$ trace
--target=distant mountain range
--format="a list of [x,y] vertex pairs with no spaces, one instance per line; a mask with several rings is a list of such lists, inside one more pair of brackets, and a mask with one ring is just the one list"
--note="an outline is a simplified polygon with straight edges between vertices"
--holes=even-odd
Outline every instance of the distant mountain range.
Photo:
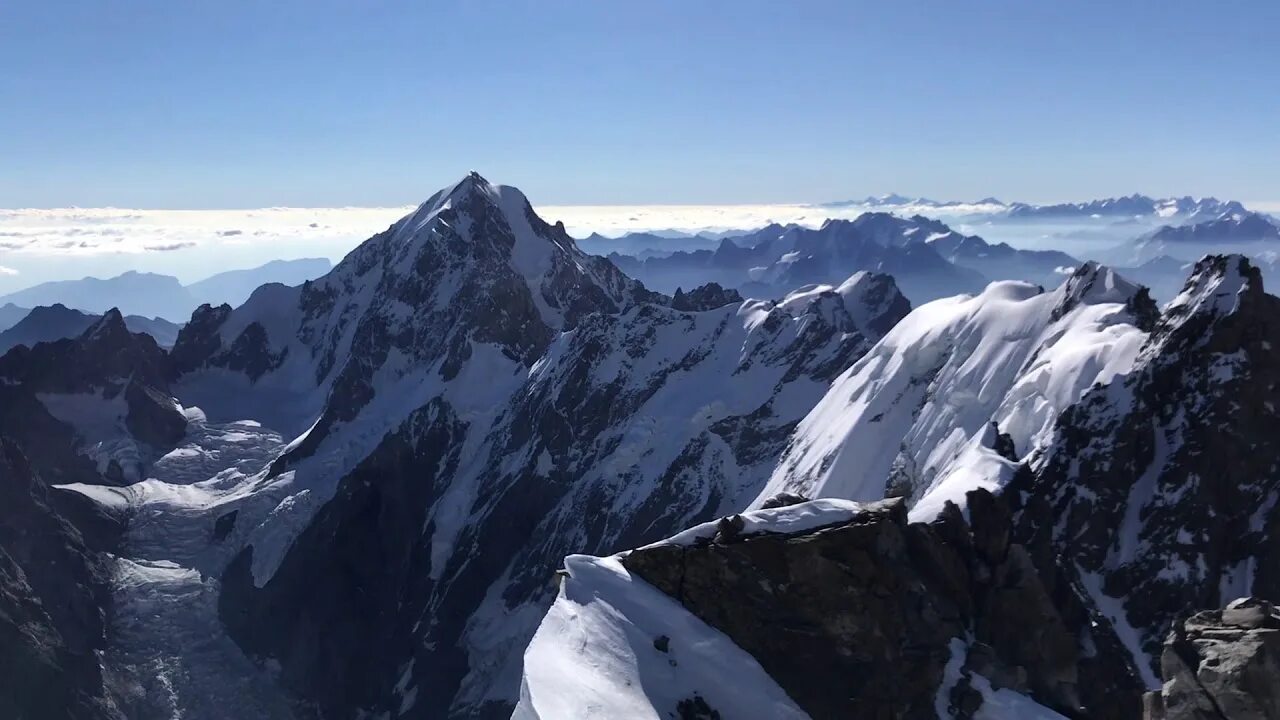
[[693,235],[668,230],[653,232],[631,232],[613,239],[597,233],[593,233],[579,242],[584,251],[599,255],[606,255],[616,253],[644,258],[679,251],[688,251],[702,249],[712,250],[719,245],[719,237],[707,235]]
[[0,297],[0,305],[10,304],[22,308],[60,304],[88,313],[101,314],[116,307],[125,315],[163,318],[175,322],[185,322],[195,308],[204,303],[240,305],[260,285],[271,283],[296,285],[324,274],[332,266],[327,258],[307,258],[294,260],[276,260],[255,268],[223,272],[189,285],[183,285],[176,277],[160,274],[131,271],[111,278],[86,277],[82,279],[46,282]]
[[1212,197],[1194,198],[1187,196],[1176,198],[1155,198],[1138,194],[1125,197],[1104,199],[1080,203],[1071,203],[1048,205],[1037,205],[1014,203],[1008,206],[1007,216],[1014,219],[1064,219],[1097,217],[1106,218],[1151,217],[1184,222],[1196,222],[1218,216],[1225,213],[1244,212],[1244,207],[1236,201],[1222,201]]
[[1180,261],[1183,266],[1207,254],[1231,252],[1252,256],[1280,249],[1280,225],[1272,216],[1236,208],[1204,221],[1187,224],[1166,224],[1119,245],[1103,255],[1103,259],[1120,267],[1128,265],[1139,266],[1165,257]]
[[[39,306],[28,311],[26,315],[10,327],[0,332],[0,355],[17,345],[32,347],[40,342],[49,342],[78,336],[100,319],[101,315],[86,313],[58,304],[50,306]],[[172,347],[182,326],[161,318],[153,318],[131,315],[122,317],[124,324],[131,333],[144,333],[151,336],[159,346],[166,349]]]
[[889,194],[856,200],[825,203],[819,207],[844,208],[890,209],[905,213],[927,213],[931,211],[949,214],[1002,216],[1014,220],[1060,220],[1098,218],[1156,218],[1184,222],[1196,222],[1227,213],[1244,211],[1244,207],[1236,201],[1224,201],[1213,197],[1195,198],[1190,196],[1159,198],[1138,194],[1073,203],[1039,204],[1019,202],[1005,203],[991,196],[977,201],[937,201],[927,198]]
[[1055,285],[1080,262],[1063,252],[1018,250],[1006,244],[989,244],[980,237],[963,235],[940,221],[920,216],[905,218],[882,212],[870,212],[851,220],[829,220],[816,230],[797,225],[772,225],[751,233],[722,239],[715,250],[681,251],[658,257],[634,257],[615,253],[608,256],[615,264],[653,289],[667,292],[713,282],[739,289],[746,296],[779,297],[792,289],[810,284],[837,283],[854,272],[871,271],[892,274],[907,297],[918,303],[954,294],[978,292],[992,279],[1021,279],[1044,285]]

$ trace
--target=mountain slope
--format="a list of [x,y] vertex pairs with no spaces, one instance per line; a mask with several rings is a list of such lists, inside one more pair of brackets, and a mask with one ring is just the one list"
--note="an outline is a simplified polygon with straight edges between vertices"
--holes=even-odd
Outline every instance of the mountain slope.
[[[825,397],[799,426],[765,491],[754,501],[756,506],[780,491],[867,501],[900,494],[913,501],[913,518],[931,518],[947,499],[962,504],[965,492],[976,487],[997,487],[1011,477],[1017,462],[1042,444],[1058,413],[1079,399],[1089,387],[1128,370],[1145,338],[1156,309],[1144,292],[1099,265],[1085,264],[1055,291],[1047,292],[1023,283],[994,283],[980,295],[939,300],[914,310],[862,359],[839,377]],[[1002,455],[994,449],[997,432],[1007,434],[1013,446]]]
[[278,283],[286,285],[298,285],[321,276],[329,271],[333,264],[326,258],[302,258],[291,260],[273,260],[259,267],[222,272],[187,285],[186,289],[197,304],[227,304],[237,306],[245,302],[256,288],[269,283]]
[[30,308],[23,307],[10,303],[6,303],[0,306],[0,331],[7,330],[29,314]]
[[1197,263],[1182,293],[1167,305],[1129,375],[1092,390],[1064,414],[1014,497],[1023,505],[1022,533],[1059,560],[1125,640],[1134,667],[1150,689],[1158,688],[1156,656],[1173,619],[1188,608],[1215,609],[1240,596],[1277,594],[1280,557],[1273,549],[1280,522],[1275,510],[1280,494],[1280,449],[1276,416],[1280,338],[1280,300],[1264,293],[1259,272],[1240,256],[1211,256]]
[[38,471],[51,483],[124,483],[140,480],[150,462],[183,437],[186,418],[169,393],[167,357],[150,336],[130,333],[118,311],[111,310],[77,337],[13,348],[0,359],[0,433],[15,440]]
[[82,535],[57,512],[51,497],[53,493],[36,474],[17,445],[7,438],[0,438],[0,665],[6,669],[0,679],[0,716],[16,718],[82,719],[124,719],[109,691],[97,655],[105,647],[108,565],[87,548]]

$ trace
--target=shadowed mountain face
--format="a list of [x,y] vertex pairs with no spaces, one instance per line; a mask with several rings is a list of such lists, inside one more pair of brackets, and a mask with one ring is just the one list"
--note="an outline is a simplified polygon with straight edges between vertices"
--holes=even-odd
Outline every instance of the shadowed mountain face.
[[109,694],[97,654],[106,647],[106,614],[110,604],[108,562],[87,546],[82,534],[57,511],[52,495],[66,491],[51,489],[39,478],[17,445],[0,437],[0,663],[6,670],[0,685],[0,712],[4,717],[65,719],[82,718],[121,719],[125,717]]
[[[77,336],[102,317],[71,309],[59,304],[51,306],[34,308],[17,323],[0,333],[0,355],[17,345],[32,347],[39,342],[48,342]],[[176,340],[180,326],[160,318],[146,318],[138,316],[124,316],[124,323],[131,332],[148,334],[163,348],[170,348]]]
[[141,480],[147,465],[182,438],[187,421],[168,390],[168,358],[149,335],[131,333],[118,312],[113,310],[94,322],[77,337],[13,348],[0,358],[0,434],[15,440],[49,483],[123,483]]

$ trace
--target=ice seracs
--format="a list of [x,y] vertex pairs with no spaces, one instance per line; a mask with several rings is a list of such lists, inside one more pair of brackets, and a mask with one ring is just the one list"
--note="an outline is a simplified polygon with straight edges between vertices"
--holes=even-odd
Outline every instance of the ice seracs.
[[[1090,387],[1129,370],[1145,338],[1155,307],[1142,291],[1102,266],[1086,263],[1054,292],[1018,282],[993,283],[981,294],[936,301],[917,308],[834,383],[828,393],[799,426],[756,506],[778,491],[865,501],[902,494],[916,506],[912,517],[926,520],[938,512],[945,500],[963,502],[964,492],[975,487],[997,487],[1044,441],[1059,411],[1075,402]],[[992,424],[1009,437],[1017,455],[1004,458],[993,450]]]

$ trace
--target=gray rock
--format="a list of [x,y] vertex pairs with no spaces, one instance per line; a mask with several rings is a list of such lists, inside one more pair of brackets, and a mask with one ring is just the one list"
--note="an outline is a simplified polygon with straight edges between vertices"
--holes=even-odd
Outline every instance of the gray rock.
[[[630,552],[622,561],[627,568],[676,600],[753,655],[794,701],[813,717],[934,718],[939,692],[948,692],[958,717],[970,717],[982,704],[968,677],[980,673],[994,686],[1026,694],[1064,713],[1104,717],[1130,717],[1112,707],[1083,708],[1077,696],[1078,645],[1065,626],[1024,547],[1008,544],[1010,517],[998,498],[977,490],[970,497],[972,529],[953,505],[934,525],[907,524],[904,500],[893,499],[871,504],[845,524],[792,535],[719,533],[709,542],[689,546],[655,545]],[[944,686],[946,665],[952,658],[956,639],[965,647],[964,678],[949,690]]]
[[1148,694],[1144,711],[1146,720],[1274,720],[1280,717],[1280,611],[1269,602],[1254,597],[1233,601],[1226,609],[1200,612],[1176,624],[1167,639],[1161,658],[1164,685],[1161,691]]

